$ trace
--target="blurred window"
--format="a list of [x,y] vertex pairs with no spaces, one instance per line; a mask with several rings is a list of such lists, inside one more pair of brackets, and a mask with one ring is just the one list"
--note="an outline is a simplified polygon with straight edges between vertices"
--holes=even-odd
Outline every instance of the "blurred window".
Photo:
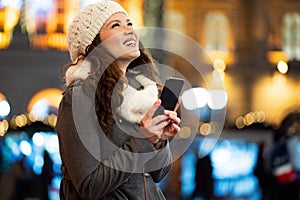
[[300,60],[300,14],[296,13],[287,13],[283,18],[283,50],[290,61],[291,60]]
[[223,13],[219,12],[209,12],[206,16],[205,18],[204,25],[205,48],[208,50],[220,50],[225,51],[229,49],[228,46],[229,30],[229,26],[228,19]]

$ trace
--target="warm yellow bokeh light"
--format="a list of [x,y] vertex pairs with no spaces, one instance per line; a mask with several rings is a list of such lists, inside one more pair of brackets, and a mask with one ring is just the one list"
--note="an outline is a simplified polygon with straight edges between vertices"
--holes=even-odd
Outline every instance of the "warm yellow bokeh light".
[[247,113],[244,117],[244,121],[245,125],[249,126],[255,122],[255,115],[251,112],[249,113]]
[[2,31],[0,31],[0,49],[3,49],[8,47],[11,41],[12,33],[15,26],[18,23],[20,14],[19,10],[16,9],[10,6],[6,6],[6,7],[0,9],[0,26],[2,27]]
[[236,127],[239,129],[241,129],[245,127],[244,119],[245,118],[241,116],[237,118],[235,122]]
[[5,100],[6,99],[5,95],[0,92],[0,101],[3,100]]
[[268,52],[267,56],[269,61],[272,63],[276,64],[277,63],[280,61],[284,61],[286,62],[288,60],[287,57],[283,51],[271,51],[269,52]]
[[260,111],[255,111],[254,114],[255,114],[256,122],[261,123],[265,121],[265,116],[264,112]]
[[48,124],[53,127],[55,127],[55,126],[57,122],[57,116],[53,114],[51,114],[50,116],[49,114],[48,120]]
[[67,50],[67,47],[65,42],[66,40],[66,34],[60,33],[51,33],[53,34],[49,34],[47,38],[47,43],[49,47],[61,50]]
[[26,125],[27,123],[27,117],[23,114],[16,116],[15,119],[15,123],[18,127],[22,127]]
[[225,64],[224,60],[220,59],[216,59],[215,61],[214,59],[213,65],[214,69],[221,70],[221,71],[225,71],[226,67],[226,62]]
[[31,99],[29,103],[27,108],[29,113],[31,111],[35,103],[36,103],[41,99],[46,99],[49,105],[54,107],[57,108],[58,108],[60,102],[62,97],[62,91],[58,89],[54,88],[48,88],[50,89],[46,89],[42,90],[34,95]]
[[180,130],[179,134],[178,132],[178,137],[182,139],[186,139],[190,137],[191,135],[191,129],[188,127],[182,127]]
[[277,65],[277,68],[280,73],[285,74],[286,74],[288,70],[288,66],[286,62],[282,61],[279,61]]
[[7,121],[5,120],[1,121],[0,122],[0,136],[4,136],[4,135],[7,131],[9,127],[9,125]]
[[200,126],[199,130],[200,134],[205,136],[211,134],[212,132],[212,127],[210,123],[204,123]]

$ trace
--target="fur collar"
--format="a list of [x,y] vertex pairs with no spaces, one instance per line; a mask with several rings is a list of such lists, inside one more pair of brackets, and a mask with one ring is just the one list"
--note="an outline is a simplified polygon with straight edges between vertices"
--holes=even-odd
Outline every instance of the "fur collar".
[[75,80],[80,79],[85,80],[88,76],[90,72],[91,68],[91,65],[89,61],[83,60],[79,60],[77,64],[72,66],[68,68],[65,75],[66,83],[67,86],[74,82]]
[[[156,83],[143,75],[137,72],[131,71],[135,80],[141,85],[143,89],[139,90],[128,84],[124,85],[123,96],[124,97],[121,106],[116,109],[117,114],[126,120],[130,122],[139,124],[141,120],[144,116],[150,107],[157,101],[158,97],[158,89]],[[91,68],[90,62],[84,60],[79,62],[75,65],[71,66],[66,72],[66,85],[69,85],[76,80],[79,79],[85,80],[89,75]]]
[[117,113],[122,117],[128,121],[134,123],[139,124],[141,120],[144,116],[148,110],[158,99],[158,89],[156,83],[146,77],[142,75],[138,75],[134,78],[143,86],[143,90],[138,90],[133,87],[129,84],[124,86],[123,94],[124,98],[122,103],[120,107],[117,109]]

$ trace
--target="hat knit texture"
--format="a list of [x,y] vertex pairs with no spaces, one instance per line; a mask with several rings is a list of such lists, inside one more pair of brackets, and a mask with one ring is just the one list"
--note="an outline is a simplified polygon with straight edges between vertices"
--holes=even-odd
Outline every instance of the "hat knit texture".
[[91,4],[85,7],[76,14],[69,26],[67,34],[67,42],[68,50],[70,54],[71,62],[75,63],[80,55],[84,55],[86,47],[91,44],[94,39],[99,32],[106,21],[114,14],[120,12],[124,13],[128,15],[125,9],[120,5],[116,2],[109,0],[106,0]]

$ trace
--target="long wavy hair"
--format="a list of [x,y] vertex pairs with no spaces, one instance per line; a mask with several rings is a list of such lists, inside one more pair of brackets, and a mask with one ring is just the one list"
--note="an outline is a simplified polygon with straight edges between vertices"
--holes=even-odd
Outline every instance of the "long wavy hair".
[[[97,35],[91,44],[86,47],[85,54],[81,55],[79,59],[85,59],[91,62],[91,73],[83,83],[83,89],[86,94],[92,98],[95,98],[95,107],[98,120],[101,127],[105,133],[111,133],[113,124],[116,122],[113,116],[112,105],[114,105],[114,108],[120,106],[123,100],[122,92],[124,88],[124,83],[128,83],[128,79],[124,75],[117,63],[114,57],[106,48],[101,45],[100,34]],[[141,74],[155,82],[156,82],[160,95],[162,89],[162,85],[159,76],[158,70],[153,58],[146,50],[140,41],[139,52],[140,50],[140,56],[130,63],[126,70],[131,70],[139,66],[142,66]],[[70,63],[66,68],[73,66]],[[114,92],[114,98],[112,98],[113,90]]]

